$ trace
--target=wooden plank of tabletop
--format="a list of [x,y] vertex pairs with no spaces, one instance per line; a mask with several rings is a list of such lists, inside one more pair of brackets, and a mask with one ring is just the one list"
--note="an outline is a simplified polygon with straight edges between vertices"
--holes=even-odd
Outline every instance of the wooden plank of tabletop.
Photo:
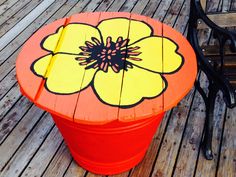
[[[95,95],[93,90],[92,87],[88,87],[85,91],[80,92],[78,95],[78,99],[75,110],[74,115],[74,121],[77,122],[85,121],[89,121],[92,123],[103,123],[108,120],[108,121],[115,120],[117,119],[118,111],[118,107],[116,107],[102,103],[98,98],[99,94]],[[121,90],[121,85],[123,77],[123,72],[120,72],[114,77],[112,69],[109,66],[108,71],[108,73],[112,76],[114,80],[116,80],[113,84],[108,87],[107,88],[108,84],[100,84],[99,87],[95,87],[98,85],[93,85],[96,90],[101,89],[98,91],[105,90],[108,94],[109,92],[110,97],[114,102],[115,105],[119,105],[119,102]],[[125,13],[119,14],[116,12],[109,12],[105,13],[101,12],[99,18],[95,17],[94,16],[93,20],[88,19],[86,23],[92,23],[92,25],[97,26],[99,22],[105,19],[113,17],[119,17],[121,16],[129,19],[130,18],[130,14],[129,13]],[[95,78],[94,76],[94,83],[98,82],[95,80],[100,80],[106,79],[108,78],[103,76],[104,72],[102,71],[98,71]],[[122,32],[124,36],[128,36],[129,28],[129,21],[128,19],[125,27],[124,25]],[[86,70],[85,69],[84,78],[88,78],[92,71]],[[106,40],[108,36],[103,36],[108,33],[107,32],[102,35],[104,41]],[[118,89],[111,89],[111,87],[116,88],[120,88]],[[108,28],[103,28],[104,31]],[[95,18],[98,21],[94,21]],[[90,110],[96,110],[95,112]],[[118,26],[114,28],[115,30]],[[112,28],[108,30],[112,30],[113,28]],[[105,80],[103,81],[106,82]]]
[[236,128],[236,108],[232,108],[234,109],[227,109],[227,114],[225,119],[223,135],[223,138],[221,143],[220,156],[218,164],[218,167],[217,176],[224,176],[235,177],[236,173]]
[[[142,72],[144,71],[139,69],[135,67],[129,71],[124,71],[120,101],[120,105],[122,105],[128,100],[134,98],[130,98],[129,94],[130,94],[128,89],[132,88],[132,92],[138,96],[140,96],[140,90],[145,90],[145,95],[149,96],[149,94],[153,94],[153,90],[152,90],[144,86],[150,85],[154,88],[159,88],[161,93],[163,89],[164,80],[159,80],[157,75],[147,72]],[[137,120],[156,115],[163,112],[163,94],[151,100],[145,99],[140,103],[133,107],[128,109],[124,109],[120,106],[119,111],[118,119],[122,121],[128,121]],[[140,50],[137,50],[142,52],[142,53],[136,57],[147,57],[152,58],[152,51],[155,51],[157,55],[162,53],[162,37],[158,37],[159,41],[150,40],[147,45],[148,38],[146,41],[145,39],[130,47],[134,47],[140,45]],[[139,20],[151,26],[153,31],[153,35],[158,36],[162,36],[162,23],[159,22],[146,16],[142,16],[135,14],[131,14],[131,19]],[[134,39],[139,40],[139,39],[143,38],[143,35],[152,35],[146,32],[151,29],[140,25],[139,29],[143,28],[142,33],[136,33],[137,29],[135,28],[135,24],[131,21],[129,29],[129,38],[130,40]],[[162,55],[160,55],[159,58],[154,65],[158,67],[154,68],[160,70],[163,68],[157,66],[162,66],[162,58],[161,60]],[[140,61],[132,61],[127,58],[126,60],[138,66]],[[145,79],[145,83],[140,84],[144,80],[140,80],[143,76],[144,73],[146,74],[147,79]],[[132,76],[132,72],[135,72],[136,69],[139,73]],[[142,51],[142,47],[147,47],[145,46],[150,46],[143,51]],[[136,40],[130,42],[132,43]]]

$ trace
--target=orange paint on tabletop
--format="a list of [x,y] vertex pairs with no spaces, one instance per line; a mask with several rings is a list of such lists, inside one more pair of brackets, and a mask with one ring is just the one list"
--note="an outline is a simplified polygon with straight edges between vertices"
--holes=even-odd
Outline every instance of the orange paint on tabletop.
[[16,61],[16,70],[18,83],[20,84],[22,93],[26,96],[32,101],[34,101],[42,81],[42,77],[38,77],[32,72],[31,67],[32,63],[38,58],[39,58],[48,54],[48,51],[44,50],[42,50],[41,45],[43,38],[49,34],[53,33],[57,30],[59,26],[62,26],[65,22],[66,18],[65,18],[58,20],[40,29],[33,34],[23,46],[23,47],[20,52]]
[[124,122],[129,122],[152,117],[165,111],[176,105],[187,93],[193,85],[196,75],[196,58],[190,45],[187,41],[181,34],[170,27],[148,17],[124,12],[97,12],[95,13],[85,13],[77,14],[65,19],[58,20],[42,28],[31,37],[26,43],[18,57],[16,65],[18,79],[22,93],[40,107],[49,112],[62,118],[85,124],[104,124],[116,120]]
[[[180,33],[174,29],[167,25],[163,24],[163,36],[175,42],[177,46],[176,51],[182,58],[182,66],[173,74],[165,74],[164,76],[167,80],[168,84],[168,88],[164,93],[164,110],[168,110],[177,105],[181,100],[190,90],[193,87],[194,83],[197,73],[197,66],[196,57],[193,49],[185,37]],[[164,47],[163,56],[168,55],[168,49]]]

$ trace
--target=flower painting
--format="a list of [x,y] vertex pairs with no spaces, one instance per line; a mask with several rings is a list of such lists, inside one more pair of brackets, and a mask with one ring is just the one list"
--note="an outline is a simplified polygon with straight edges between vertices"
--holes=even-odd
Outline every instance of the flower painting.
[[[139,103],[146,98],[154,98],[161,95],[168,88],[168,83],[163,74],[172,74],[178,71],[184,63],[184,59],[178,52],[178,47],[175,42],[163,36],[153,35],[152,27],[142,21],[123,18],[110,18],[102,21],[96,26],[80,23],[70,23],[57,29],[54,33],[45,37],[41,43],[42,48],[50,53],[39,58],[32,63],[31,69],[35,75],[45,78],[45,87],[50,92],[57,94],[72,94],[84,90],[88,87],[92,87],[95,94],[103,103],[114,106],[131,106]],[[127,25],[137,28],[137,34],[130,35],[126,28],[121,27]],[[122,96],[121,102],[116,101]],[[155,82],[155,88],[151,85]],[[167,51],[168,55],[162,52]],[[63,37],[63,41],[59,40]]]

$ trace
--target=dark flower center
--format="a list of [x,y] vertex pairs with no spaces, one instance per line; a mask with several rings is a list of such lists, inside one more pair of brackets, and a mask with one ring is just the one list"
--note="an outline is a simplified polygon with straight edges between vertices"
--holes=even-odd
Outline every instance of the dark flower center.
[[129,39],[123,39],[122,37],[118,37],[116,41],[117,42],[113,42],[111,37],[109,36],[106,40],[106,44],[100,42],[97,38],[93,37],[91,38],[92,42],[88,41],[84,42],[86,46],[79,46],[82,51],[82,52],[78,54],[82,56],[75,59],[81,62],[78,63],[81,65],[86,65],[86,69],[95,68],[93,69],[97,68],[106,72],[108,71],[108,67],[111,67],[114,72],[118,73],[119,71],[123,69],[127,70],[127,68],[132,68],[132,64],[130,62],[126,61],[126,58],[137,61],[141,61],[141,59],[132,56],[138,56],[141,52],[134,51],[139,49],[141,47],[135,46],[137,47],[127,47],[129,42]]

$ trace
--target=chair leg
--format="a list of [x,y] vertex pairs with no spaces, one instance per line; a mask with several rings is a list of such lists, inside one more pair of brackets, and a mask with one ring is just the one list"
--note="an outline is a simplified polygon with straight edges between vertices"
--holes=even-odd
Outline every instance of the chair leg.
[[210,83],[209,88],[209,92],[207,100],[206,109],[206,117],[204,131],[204,136],[202,144],[203,151],[204,155],[207,160],[211,160],[213,159],[212,144],[213,129],[214,123],[214,110],[216,95],[218,91],[218,90],[214,84]]

